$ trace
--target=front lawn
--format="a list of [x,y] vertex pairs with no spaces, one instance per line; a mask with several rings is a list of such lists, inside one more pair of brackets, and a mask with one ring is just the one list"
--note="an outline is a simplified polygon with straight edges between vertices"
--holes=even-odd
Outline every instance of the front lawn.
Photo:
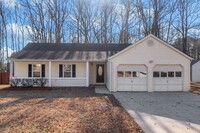
[[76,132],[85,133],[108,132],[119,133],[124,132],[129,133],[143,132],[137,124],[121,106],[118,102],[113,95],[96,95],[93,90],[89,90],[85,88],[78,88],[72,89],[73,88],[69,89],[36,90],[24,91],[0,91],[0,132],[67,132],[71,133]]

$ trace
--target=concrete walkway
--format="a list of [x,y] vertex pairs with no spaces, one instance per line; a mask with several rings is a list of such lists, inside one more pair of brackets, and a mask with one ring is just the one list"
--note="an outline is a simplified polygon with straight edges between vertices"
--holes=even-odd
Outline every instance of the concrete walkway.
[[200,95],[195,94],[188,92],[155,92],[151,93],[145,92],[115,92],[117,93],[113,93],[118,100],[119,100],[122,105],[127,111],[137,122],[143,129],[146,133],[200,133]]
[[105,87],[107,86],[95,86],[95,93],[100,94],[111,94],[111,92]]

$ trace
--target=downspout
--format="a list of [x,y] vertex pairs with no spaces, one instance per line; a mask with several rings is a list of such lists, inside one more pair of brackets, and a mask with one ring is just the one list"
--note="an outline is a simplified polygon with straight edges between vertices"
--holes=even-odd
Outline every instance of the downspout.
[[110,91],[112,92],[113,91],[112,88],[112,63],[109,59],[110,67]]

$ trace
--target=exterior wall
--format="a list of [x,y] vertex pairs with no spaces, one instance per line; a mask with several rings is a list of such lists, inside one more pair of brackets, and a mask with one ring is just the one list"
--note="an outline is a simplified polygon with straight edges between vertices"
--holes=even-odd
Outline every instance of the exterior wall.
[[86,63],[84,62],[56,62],[52,61],[52,68],[51,66],[52,70],[52,75],[51,73],[52,78],[58,78],[59,76],[59,64],[70,64],[68,65],[72,64],[76,64],[76,77],[86,77]]
[[105,62],[90,62],[89,65],[89,84],[96,84],[96,65],[99,64],[104,64],[104,83],[108,82],[107,81],[107,67]]
[[15,61],[14,64],[14,77],[18,78],[16,77],[23,78],[28,77],[28,64],[45,64],[45,76],[47,79],[49,75],[48,71],[49,69],[49,65],[47,61],[45,62],[28,61]]
[[[52,61],[51,64],[51,86],[86,86],[86,62],[64,62]],[[45,76],[48,80],[49,78],[49,62],[47,61],[42,62],[42,61],[37,62],[35,61],[15,61],[14,64],[14,77],[12,78],[28,78],[28,64],[45,64]],[[76,77],[70,78],[60,78],[59,75],[59,64],[76,64]],[[47,83],[47,87],[49,84],[49,80]]]
[[[67,62],[52,62],[52,86],[86,86],[86,63],[84,62],[69,62],[65,61]],[[59,64],[67,64],[71,65],[72,64],[76,64],[76,78],[60,78],[59,75]]]
[[107,62],[106,64],[108,65],[106,65],[107,69],[107,80],[106,84],[107,88],[111,91],[111,62]]
[[[180,64],[183,68],[183,91],[188,91],[190,88],[190,60],[168,47],[162,44],[161,43],[161,42],[150,37],[146,39],[139,44],[135,46],[130,48],[126,51],[110,59],[112,63],[112,86],[111,84],[112,91],[116,91],[117,83],[117,78],[116,73],[117,67],[121,64],[137,64],[146,65],[148,70],[147,69],[148,75],[148,91],[154,91],[153,80],[153,68],[154,68],[156,64],[178,65]],[[148,45],[150,40],[153,41],[153,45]]]
[[200,82],[200,61],[198,61],[198,62],[192,65],[192,81],[196,82]]

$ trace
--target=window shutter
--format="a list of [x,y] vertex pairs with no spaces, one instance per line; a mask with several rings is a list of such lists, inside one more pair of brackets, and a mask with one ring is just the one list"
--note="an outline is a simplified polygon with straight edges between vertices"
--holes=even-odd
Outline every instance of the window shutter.
[[59,77],[63,77],[63,65],[61,64],[59,64]]
[[41,67],[42,71],[42,75],[40,76],[45,77],[45,64],[42,64],[42,69]]
[[72,77],[76,77],[76,65],[74,63],[72,66]]
[[32,77],[32,64],[28,64],[28,77]]

